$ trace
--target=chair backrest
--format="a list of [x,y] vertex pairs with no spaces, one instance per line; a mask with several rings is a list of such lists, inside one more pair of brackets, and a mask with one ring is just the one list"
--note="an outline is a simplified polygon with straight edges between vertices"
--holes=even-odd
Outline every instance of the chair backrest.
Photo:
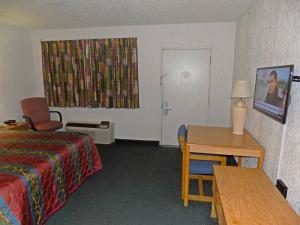
[[187,129],[185,125],[183,124],[179,127],[177,135],[179,145],[182,151],[183,151],[183,148],[187,138]]
[[21,101],[21,107],[24,115],[29,117],[32,119],[33,123],[48,121],[50,120],[50,114],[48,105],[46,99],[42,97],[34,97],[30,98],[24,99]]
[[[209,161],[219,161],[221,165],[226,166],[226,157],[224,156],[215,155],[201,154],[191,154],[190,157],[190,159],[194,160]],[[184,153],[185,152],[187,137],[187,129],[185,125],[184,124],[179,127],[177,136],[178,138],[178,142],[182,152]]]

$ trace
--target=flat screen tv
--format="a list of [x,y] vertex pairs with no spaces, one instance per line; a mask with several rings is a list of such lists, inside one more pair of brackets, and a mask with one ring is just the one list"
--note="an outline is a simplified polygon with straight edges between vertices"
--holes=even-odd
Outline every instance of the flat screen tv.
[[293,65],[286,65],[282,66],[259,68],[257,69],[256,78],[254,98],[253,107],[259,111],[267,115],[284,124],[285,124],[287,115],[288,108],[290,97],[290,92],[294,67]]

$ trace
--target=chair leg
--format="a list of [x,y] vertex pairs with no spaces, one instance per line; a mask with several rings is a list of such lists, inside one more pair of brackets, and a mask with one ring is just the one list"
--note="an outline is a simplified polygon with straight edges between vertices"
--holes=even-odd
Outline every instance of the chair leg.
[[243,162],[243,159],[240,155],[238,158],[238,167],[241,167]]
[[201,177],[198,178],[198,183],[199,195],[204,196],[204,194],[203,181]]
[[212,203],[211,214],[211,218],[216,218],[217,217],[216,214],[216,210],[214,200]]

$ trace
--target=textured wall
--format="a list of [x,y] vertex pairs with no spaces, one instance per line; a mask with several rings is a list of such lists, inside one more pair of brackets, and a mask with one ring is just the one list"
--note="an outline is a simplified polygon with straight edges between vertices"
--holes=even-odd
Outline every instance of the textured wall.
[[34,93],[34,79],[33,75],[34,73],[32,52],[30,31],[1,23],[0,24],[0,121],[11,119],[21,119],[20,99],[30,96]]
[[[288,199],[300,216],[300,121],[299,117],[300,113],[300,83],[295,83],[294,81],[292,91],[292,101],[289,110],[289,114],[287,119],[287,123],[284,135],[283,144],[280,161],[278,177],[284,181],[289,188]],[[300,75],[300,25],[299,21],[300,15],[300,0],[289,0],[286,5],[286,13],[287,17],[284,24],[281,25],[284,27],[286,23],[286,27],[283,31],[284,35],[288,35],[288,39],[284,44],[288,45],[287,56],[295,65],[296,74]]]
[[[295,64],[295,70],[300,72],[300,24],[298,19],[300,18],[300,0],[258,0],[253,5],[237,22],[234,76],[233,80],[244,79],[251,80],[254,92],[255,75],[257,67],[282,65],[287,64]],[[292,87],[291,102],[289,109],[287,123],[283,125],[258,112],[252,108],[252,100],[248,102],[249,112],[247,119],[246,126],[254,136],[266,149],[266,157],[264,165],[264,169],[273,181],[280,177],[287,185],[289,189],[288,194],[288,200],[300,216],[300,128],[300,121],[298,115],[300,115],[300,83],[293,83]],[[249,159],[246,164],[252,166],[254,161]]]

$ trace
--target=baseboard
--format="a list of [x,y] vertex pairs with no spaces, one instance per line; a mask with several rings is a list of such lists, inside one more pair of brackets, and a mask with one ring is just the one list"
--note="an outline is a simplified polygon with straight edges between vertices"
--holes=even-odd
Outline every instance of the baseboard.
[[141,140],[125,139],[115,139],[115,143],[132,143],[147,144],[151,144],[159,146],[157,145],[159,145],[159,141],[149,140]]

